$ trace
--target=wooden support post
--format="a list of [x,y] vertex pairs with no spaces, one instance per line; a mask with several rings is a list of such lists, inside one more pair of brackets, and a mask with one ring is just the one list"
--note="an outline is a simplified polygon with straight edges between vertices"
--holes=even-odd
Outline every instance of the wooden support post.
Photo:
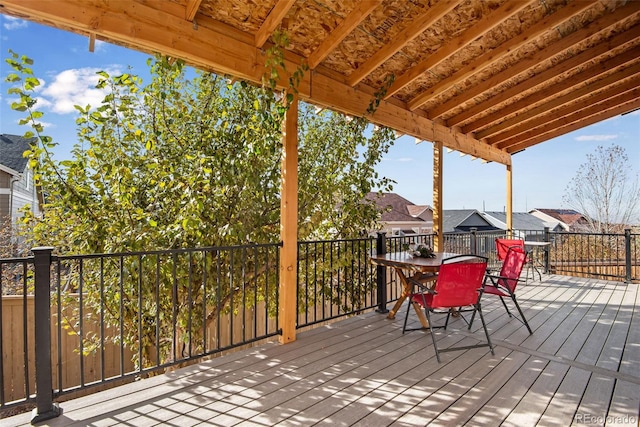
[[434,142],[433,169],[433,231],[435,235],[434,238],[434,251],[440,251],[444,249],[443,232],[443,197],[442,193],[443,187],[443,146],[442,142]]
[[[281,234],[282,244],[280,260],[279,309],[279,318],[282,330],[279,342],[286,343],[296,340],[297,311],[296,297],[297,291],[297,252],[298,238],[297,234],[298,218],[298,152],[297,131],[298,109],[298,98],[295,96],[288,108],[282,129],[283,150],[282,163],[281,206]],[[287,102],[285,97],[283,102]]]
[[513,183],[512,174],[512,165],[510,164],[506,166],[506,175],[507,179],[506,186],[507,184],[506,193],[506,220],[507,234],[508,238],[513,238],[513,202],[512,187]]

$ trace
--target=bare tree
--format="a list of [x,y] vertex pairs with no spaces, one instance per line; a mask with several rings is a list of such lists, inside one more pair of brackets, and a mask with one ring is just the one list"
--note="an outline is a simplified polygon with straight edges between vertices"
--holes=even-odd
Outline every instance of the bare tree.
[[586,217],[590,231],[600,233],[620,232],[631,225],[638,222],[638,209],[640,205],[640,186],[637,172],[629,160],[625,150],[616,144],[609,147],[598,146],[594,154],[587,154],[587,162],[581,165],[576,174],[567,187],[564,200],[569,206],[579,211]]

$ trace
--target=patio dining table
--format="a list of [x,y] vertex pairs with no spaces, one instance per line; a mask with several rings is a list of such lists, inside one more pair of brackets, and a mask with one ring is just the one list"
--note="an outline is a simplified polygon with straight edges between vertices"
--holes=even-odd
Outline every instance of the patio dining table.
[[[435,280],[443,259],[459,255],[455,253],[443,252],[435,252],[432,258],[414,256],[405,251],[402,251],[370,256],[370,261],[375,265],[394,268],[402,284],[402,291],[400,296],[386,317],[393,320],[397,312],[404,301],[413,291],[413,285],[409,278],[424,284],[426,284]],[[414,306],[414,309],[423,327],[428,328],[429,324],[423,312],[418,307]]]
[[539,267],[546,273],[544,264],[542,263],[541,258],[546,250],[547,252],[551,242],[539,241],[524,241],[525,249],[529,254],[531,260],[530,264],[527,268],[533,268],[532,277],[535,281],[535,272],[537,272],[539,276],[540,280],[542,280],[542,275],[541,271]]

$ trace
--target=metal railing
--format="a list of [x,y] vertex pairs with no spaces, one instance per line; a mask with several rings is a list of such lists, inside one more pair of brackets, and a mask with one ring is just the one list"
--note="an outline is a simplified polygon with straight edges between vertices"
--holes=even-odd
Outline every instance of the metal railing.
[[546,265],[547,270],[552,273],[582,277],[591,277],[615,280],[622,280],[628,283],[640,280],[640,243],[638,234],[632,234],[630,230],[625,230],[625,234],[601,233],[572,233],[568,232],[556,233],[550,233],[547,241],[551,242],[548,254],[548,259],[543,261]]
[[[200,358],[280,334],[278,320],[279,244],[256,245],[72,256],[53,256],[51,248],[33,248],[34,257],[0,259],[0,281],[4,291],[0,299],[0,354],[11,353],[18,358],[11,361],[0,359],[0,418],[5,409],[29,403],[37,406],[36,422],[58,414],[54,399],[100,385],[115,384],[154,374],[169,367],[192,362]],[[386,313],[386,305],[399,297],[401,285],[393,272],[369,263],[368,254],[404,250],[405,244],[421,242],[432,246],[434,235],[386,237],[381,233],[377,239],[369,238],[303,242],[298,244],[297,327],[302,328],[375,308]],[[546,272],[602,278],[632,282],[640,279],[640,246],[637,236],[628,230],[623,234],[554,233],[546,231],[521,232],[524,239],[551,242],[539,260]],[[505,232],[472,232],[447,234],[444,239],[444,252],[473,253],[495,260],[495,238],[505,237]]]
[[374,307],[378,304],[376,292],[376,278],[375,267],[368,262],[368,255],[374,252],[375,240],[369,238],[300,242],[298,246],[298,291],[297,310],[298,316],[297,329],[345,316],[355,314]]
[[[255,245],[72,256],[52,256],[52,248],[33,248],[34,256],[20,259],[0,260],[0,278],[4,284],[8,270],[22,285],[21,323],[13,326],[23,334],[20,352],[24,360],[23,381],[8,383],[5,366],[0,365],[0,410],[30,402],[36,404],[38,414],[33,423],[58,415],[52,399],[92,387],[113,383],[121,383],[161,372],[169,367],[186,363],[279,334],[278,318],[279,244]],[[0,331],[0,345],[7,345],[7,317],[3,316]],[[9,296],[2,295],[0,310]],[[42,390],[52,390],[50,397]],[[33,296],[26,295],[33,288]],[[25,272],[16,276],[19,269]]]

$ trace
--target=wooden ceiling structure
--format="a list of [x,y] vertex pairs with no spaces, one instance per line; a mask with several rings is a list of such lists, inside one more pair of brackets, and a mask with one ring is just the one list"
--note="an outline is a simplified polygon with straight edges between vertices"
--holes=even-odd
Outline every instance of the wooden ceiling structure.
[[[442,156],[443,147],[487,161],[503,164],[507,167],[507,227],[511,217],[511,155],[527,148],[600,121],[640,108],[640,0],[127,0],[0,0],[1,13],[88,36],[90,46],[98,39],[152,54],[159,53],[180,59],[198,68],[260,85],[265,74],[268,51],[276,34],[285,34],[290,42],[283,51],[288,75],[303,66],[309,67],[296,89],[301,100],[353,116],[366,116],[372,122],[434,144],[434,229],[437,247],[441,244]],[[283,329],[282,342],[295,340],[297,248],[297,100],[295,109],[289,109],[283,128],[283,164],[280,320]],[[289,76],[282,72],[278,88],[287,90]],[[368,111],[371,104],[378,105],[373,113]]]
[[309,67],[298,89],[301,100],[356,116],[364,116],[373,98],[383,99],[370,120],[422,141],[441,142],[447,148],[482,159],[510,165],[510,155],[560,135],[640,107],[640,1],[607,0],[197,0],[0,0],[0,12],[73,32],[150,53],[161,53],[180,58],[195,67],[259,84],[265,71],[266,50],[275,31],[285,33],[291,42],[284,52],[290,72],[305,62]]

